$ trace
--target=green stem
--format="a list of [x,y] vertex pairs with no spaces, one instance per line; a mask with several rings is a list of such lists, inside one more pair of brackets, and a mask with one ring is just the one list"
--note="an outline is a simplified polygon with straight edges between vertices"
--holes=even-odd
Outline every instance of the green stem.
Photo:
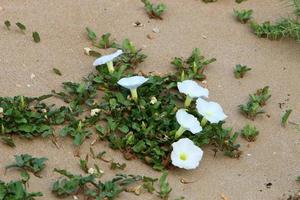
[[204,127],[206,125],[207,121],[207,119],[203,117],[201,121],[201,126]]
[[177,131],[175,135],[175,139],[177,139],[187,130],[181,126]]
[[20,99],[20,107],[22,111],[25,107],[25,105],[24,96],[21,96]]
[[182,70],[181,75],[181,81],[184,81],[185,79],[185,74],[184,70]]
[[192,97],[191,99],[191,97],[187,95],[185,101],[184,105],[185,107],[189,107],[193,99]]
[[108,63],[107,61],[107,65],[109,73],[112,74],[115,70],[113,65],[113,61],[109,61]]
[[136,101],[138,100],[138,96],[137,89],[131,89],[133,90],[129,90],[131,91],[131,95],[133,100]]

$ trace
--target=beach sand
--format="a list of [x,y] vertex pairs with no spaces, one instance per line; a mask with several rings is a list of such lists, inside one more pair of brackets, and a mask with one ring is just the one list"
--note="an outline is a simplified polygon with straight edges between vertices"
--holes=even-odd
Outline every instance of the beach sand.
[[[208,66],[206,73],[208,87],[210,91],[210,99],[220,103],[228,116],[227,126],[232,126],[236,132],[247,123],[255,124],[260,132],[256,142],[248,143],[239,137],[244,155],[239,159],[231,159],[218,153],[216,157],[210,147],[204,148],[205,154],[198,169],[191,171],[177,169],[170,171],[169,180],[173,189],[170,200],[182,196],[189,200],[220,200],[222,194],[230,200],[276,200],[299,189],[299,185],[295,180],[300,174],[300,131],[290,124],[284,129],[280,124],[280,117],[287,107],[294,109],[289,121],[300,122],[300,89],[299,85],[300,75],[300,45],[292,40],[271,41],[257,38],[250,30],[248,26],[238,23],[233,16],[233,8],[254,9],[254,18],[260,22],[268,20],[272,21],[284,16],[292,16],[292,9],[287,2],[278,0],[249,0],[239,5],[232,0],[220,0],[216,3],[206,4],[199,0],[168,0],[162,1],[169,7],[162,20],[148,19],[142,4],[139,0],[28,0],[0,0],[0,24],[7,19],[14,23],[18,21],[25,24],[28,29],[24,35],[15,28],[9,31],[1,24],[0,31],[0,96],[24,95],[36,96],[50,93],[52,89],[60,90],[62,81],[79,81],[93,70],[92,64],[95,58],[84,55],[83,48],[92,46],[85,33],[85,27],[90,27],[100,35],[109,32],[119,42],[128,37],[138,47],[142,47],[149,58],[137,68],[145,72],[154,71],[164,73],[172,71],[170,62],[173,57],[188,57],[194,48],[199,47],[207,58],[215,57],[218,61]],[[16,138],[16,149],[0,144],[0,179],[6,181],[19,178],[18,170],[8,170],[4,176],[4,166],[14,161],[13,155],[25,153],[49,158],[46,169],[42,172],[42,179],[31,176],[29,191],[40,191],[44,193],[43,199],[57,199],[51,193],[51,185],[59,176],[53,172],[53,168],[64,168],[75,173],[81,173],[78,157],[74,157],[75,148],[70,138],[59,138],[60,150],[49,139],[36,139],[32,141]],[[266,85],[270,86],[272,96],[265,108],[269,117],[264,114],[253,121],[247,119],[238,112],[238,105],[246,103],[249,94]],[[138,160],[125,161],[120,152],[110,150],[105,142],[97,142],[93,147],[96,153],[105,150],[117,162],[126,162],[127,166],[124,172],[159,177],[160,173],[153,170]],[[233,75],[234,65],[241,63],[253,68],[243,79],[235,79]],[[123,192],[118,199],[159,199],[147,194],[137,196]],[[92,161],[97,163],[105,172],[104,179],[108,179],[114,175],[116,171],[111,171],[108,164],[102,161]],[[88,151],[92,138],[84,143],[79,151],[83,159]],[[32,41],[32,31],[39,31],[42,41],[37,44]],[[51,71],[54,67],[60,69],[63,75],[58,77]],[[141,22],[144,27],[135,27],[131,24],[137,21]],[[181,177],[194,183],[184,184],[180,182]],[[286,103],[284,108],[280,109],[278,103]],[[153,28],[158,28],[160,33],[152,33]],[[267,183],[273,183],[270,188],[265,187]],[[149,33],[153,39],[147,39]],[[36,75],[32,80],[31,74]],[[54,103],[61,103],[58,99]]]

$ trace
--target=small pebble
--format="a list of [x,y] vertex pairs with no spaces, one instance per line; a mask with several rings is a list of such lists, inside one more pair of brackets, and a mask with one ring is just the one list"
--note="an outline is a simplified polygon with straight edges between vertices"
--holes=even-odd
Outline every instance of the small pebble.
[[207,39],[207,36],[203,35],[202,36],[203,39]]
[[4,10],[4,8],[0,6],[0,12]]
[[31,74],[30,78],[33,79],[35,78],[35,74],[31,73]]
[[151,30],[155,33],[159,33],[160,32],[159,28],[156,27]]
[[31,85],[29,84],[25,85],[28,87],[31,87]]
[[249,155],[249,157],[253,155],[251,154],[247,154],[248,157]]
[[155,38],[151,35],[149,34],[148,34],[147,33],[147,38],[151,40]]

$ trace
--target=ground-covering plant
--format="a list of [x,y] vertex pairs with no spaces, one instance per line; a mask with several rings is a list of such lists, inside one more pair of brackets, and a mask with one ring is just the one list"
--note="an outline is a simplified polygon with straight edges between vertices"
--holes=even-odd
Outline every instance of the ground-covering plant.
[[[53,126],[64,124],[64,126],[60,131],[61,136],[72,136],[75,145],[80,145],[92,134],[91,130],[95,127],[100,140],[107,140],[111,148],[121,150],[127,159],[139,158],[157,170],[161,170],[175,166],[186,169],[194,169],[199,165],[203,153],[200,147],[210,144],[215,152],[222,151],[229,157],[240,157],[239,145],[234,143],[238,134],[231,134],[232,128],[223,128],[226,117],[221,106],[217,102],[207,101],[201,98],[208,98],[208,91],[192,79],[205,80],[204,71],[207,65],[216,59],[205,59],[200,53],[200,49],[195,49],[189,59],[176,58],[172,62],[175,66],[175,72],[164,75],[149,74],[151,75],[139,74],[134,72],[135,67],[147,57],[126,38],[122,45],[116,44],[117,51],[113,54],[100,57],[94,63],[96,71],[90,74],[80,83],[63,82],[63,90],[58,92],[53,91],[53,95],[62,99],[67,103],[68,107],[60,107],[48,106],[40,101],[46,97],[33,99],[24,97],[2,98],[0,107],[4,109],[1,116],[2,135],[7,136],[11,133],[16,133],[30,138],[34,136],[53,134]],[[193,158],[191,152],[198,151],[197,158]],[[97,96],[101,90],[104,94],[101,100]],[[260,98],[259,102],[262,102],[261,95],[256,95],[255,98]]]
[[141,0],[145,7],[147,13],[150,18],[154,18],[163,20],[161,15],[165,12],[167,8],[165,4],[161,3],[157,4],[157,5],[150,2],[150,0]]
[[38,197],[42,196],[44,195],[40,192],[28,192],[27,187],[26,189],[25,183],[21,180],[16,180],[6,183],[0,180],[0,200],[35,200],[37,196]]
[[243,127],[243,129],[238,133],[249,142],[253,142],[255,141],[257,136],[259,135],[259,131],[257,130],[255,126],[250,126],[252,125],[248,124],[247,125]]
[[201,53],[200,49],[196,48],[195,48],[192,53],[192,54],[189,58],[185,59],[177,57],[175,57],[171,63],[171,64],[175,66],[177,76],[180,76],[180,80],[183,81],[189,79],[195,79],[200,81],[205,80],[206,76],[204,75],[204,71],[207,66],[217,60],[214,58],[209,59],[205,59],[205,57],[201,55]]
[[256,93],[249,95],[249,100],[247,104],[241,105],[239,106],[241,111],[246,117],[251,119],[254,120],[257,115],[265,113],[265,112],[262,107],[265,106],[267,101],[271,96],[269,92],[269,87],[267,86],[263,88],[258,90],[257,91]]
[[49,160],[48,159],[44,157],[39,158],[31,156],[32,155],[26,154],[23,154],[19,155],[15,155],[15,163],[5,166],[6,170],[10,168],[19,168],[23,170],[31,172],[36,175],[42,171],[45,167],[46,166],[45,161]]
[[238,64],[235,66],[234,73],[235,78],[243,78],[246,73],[252,69],[250,68],[249,67],[245,65]]
[[234,15],[239,22],[243,23],[247,23],[252,17],[253,10],[234,10]]
[[45,137],[53,134],[53,125],[58,125],[63,123],[74,118],[72,113],[69,108],[65,107],[61,107],[57,108],[52,105],[49,106],[42,102],[44,100],[52,96],[50,95],[45,95],[38,97],[34,98],[21,96],[12,97],[0,97],[0,122],[1,130],[0,139],[5,143],[11,146],[15,146],[14,141],[13,143],[12,135],[17,135],[28,139],[32,139],[34,137],[41,136]]
[[110,180],[103,182],[100,180],[96,179],[96,176],[92,174],[85,176],[79,175],[75,175],[65,170],[55,169],[54,171],[60,174],[65,177],[54,182],[52,190],[57,196],[61,197],[65,197],[76,194],[82,194],[86,197],[84,198],[102,200],[106,199],[108,200],[112,200],[119,196],[119,194],[125,191],[129,192],[133,192],[136,194],[140,194],[142,190],[152,193],[156,191],[159,196],[163,199],[167,198],[172,189],[171,189],[167,180],[167,174],[165,171],[159,180],[159,189],[155,188],[154,184],[158,179],[153,178],[144,176],[136,175],[116,174],[116,176]]
[[[250,27],[254,34],[261,38],[267,38],[271,40],[277,40],[283,38],[292,38],[298,41],[300,41],[300,24],[299,20],[300,12],[300,0],[290,0],[291,3],[294,9],[294,11],[295,17],[283,17],[277,21],[273,23],[268,21],[261,23],[261,24],[252,19],[250,22]],[[236,12],[235,15],[237,14]]]
[[100,48],[101,49],[105,49],[113,47],[115,45],[114,41],[110,39],[111,34],[110,33],[106,33],[102,35],[100,39],[98,39],[97,35],[93,30],[88,27],[86,27],[86,32],[87,30],[88,37],[92,42],[92,44],[96,47]]

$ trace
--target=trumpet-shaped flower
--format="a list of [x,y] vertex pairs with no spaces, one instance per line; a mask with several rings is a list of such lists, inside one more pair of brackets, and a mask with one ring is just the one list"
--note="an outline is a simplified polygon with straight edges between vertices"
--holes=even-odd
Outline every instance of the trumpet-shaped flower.
[[180,93],[184,93],[186,95],[185,106],[186,107],[188,107],[191,103],[194,98],[204,97],[208,98],[209,93],[208,89],[204,88],[201,86],[196,82],[192,80],[186,80],[182,82],[178,82],[177,85],[178,89]]
[[137,88],[149,80],[149,79],[142,76],[131,76],[133,77],[123,78],[118,81],[118,84],[125,88],[129,89],[131,92],[132,97],[135,102],[138,98]]
[[198,98],[196,102],[196,107],[198,112],[203,116],[203,120],[201,121],[201,125],[203,126],[206,124],[207,120],[211,123],[217,123],[226,119],[227,117],[227,115],[225,115],[222,108],[218,103],[214,102],[209,102],[204,100],[200,98]]
[[180,124],[180,128],[178,130],[175,135],[175,138],[178,138],[187,130],[193,133],[194,134],[198,133],[202,131],[202,128],[197,118],[192,115],[188,113],[183,109],[179,109],[176,114],[176,118],[178,123]]
[[197,168],[203,156],[203,151],[197,146],[191,140],[187,138],[183,138],[172,144],[173,149],[171,153],[171,156],[172,164],[177,167],[186,169],[188,170]]
[[122,54],[123,54],[123,51],[121,50],[117,50],[116,52],[109,55],[106,55],[99,58],[94,61],[93,66],[104,65],[102,64],[107,64],[107,65],[109,72],[109,73],[113,73],[115,69],[114,68],[113,64],[113,60]]

